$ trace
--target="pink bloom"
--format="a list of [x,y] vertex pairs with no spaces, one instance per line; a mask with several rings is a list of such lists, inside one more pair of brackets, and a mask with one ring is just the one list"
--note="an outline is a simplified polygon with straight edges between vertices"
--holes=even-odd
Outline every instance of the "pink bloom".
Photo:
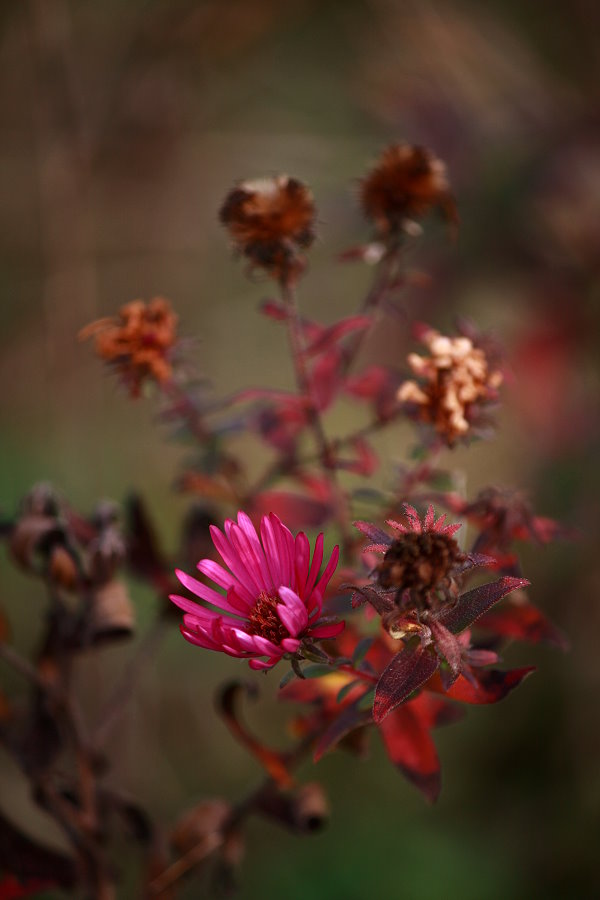
[[[226,591],[222,593],[177,569],[176,574],[182,585],[211,607],[174,594],[169,598],[185,612],[181,633],[191,643],[236,657],[249,659],[251,669],[267,669],[276,664],[284,654],[297,652],[303,638],[330,638],[343,631],[344,623],[319,622],[325,590],[337,566],[340,549],[336,546],[320,578],[319,573],[323,557],[323,533],[317,537],[312,563],[309,540],[302,531],[295,537],[274,513],[261,517],[260,539],[248,515],[239,511],[237,523],[227,518],[223,532],[211,525],[212,540],[228,570],[211,559],[202,559],[197,566],[200,572]],[[266,661],[257,658],[267,656]]]

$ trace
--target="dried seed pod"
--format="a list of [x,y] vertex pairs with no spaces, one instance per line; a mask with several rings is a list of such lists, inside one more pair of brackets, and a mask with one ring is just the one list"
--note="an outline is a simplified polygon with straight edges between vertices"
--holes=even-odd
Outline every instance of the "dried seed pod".
[[403,143],[389,145],[361,184],[360,197],[365,216],[374,223],[378,235],[384,238],[402,231],[412,233],[419,227],[413,220],[421,217],[437,206],[451,224],[456,225],[458,220],[455,202],[451,194],[445,164],[428,149]]
[[252,265],[263,269],[280,282],[288,282],[298,277],[306,266],[302,252],[311,245],[315,237],[314,230],[315,208],[310,190],[298,180],[284,174],[273,178],[265,178],[242,182],[227,195],[219,213],[220,220],[227,229],[237,249],[250,260]]

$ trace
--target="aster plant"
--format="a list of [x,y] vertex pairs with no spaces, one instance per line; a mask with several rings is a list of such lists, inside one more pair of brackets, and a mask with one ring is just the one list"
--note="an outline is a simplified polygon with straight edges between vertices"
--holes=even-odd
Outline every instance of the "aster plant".
[[[55,818],[69,840],[71,854],[51,854],[31,842],[25,854],[0,854],[3,896],[23,896],[30,885],[56,885],[108,898],[115,896],[117,878],[104,846],[115,816],[124,821],[147,851],[147,865],[141,879],[147,896],[174,898],[185,876],[210,874],[220,889],[230,888],[243,856],[246,819],[256,813],[301,834],[321,828],[329,814],[325,790],[319,782],[298,783],[295,771],[300,763],[342,747],[364,757],[372,734],[379,732],[391,763],[432,803],[441,788],[440,764],[431,731],[462,717],[466,706],[497,703],[524,681],[532,667],[501,668],[501,651],[506,640],[543,641],[565,648],[563,634],[530,602],[514,544],[517,539],[544,543],[567,534],[553,521],[536,515],[522,496],[490,486],[469,500],[460,489],[460,479],[440,469],[440,454],[494,434],[494,413],[504,379],[504,362],[496,342],[463,320],[450,335],[416,322],[412,334],[426,349],[390,364],[365,364],[374,324],[385,320],[410,281],[405,250],[421,235],[427,215],[438,211],[455,231],[458,217],[445,165],[429,150],[403,143],[391,145],[359,183],[359,202],[372,230],[367,241],[343,254],[343,260],[375,267],[371,289],[347,317],[325,324],[301,315],[297,296],[307,274],[306,256],[315,238],[316,207],[309,188],[288,175],[241,181],[226,196],[218,215],[236,253],[247,261],[250,275],[263,275],[278,293],[263,303],[261,313],[287,335],[296,390],[248,386],[221,400],[190,364],[171,304],[162,298],[125,304],[116,316],[93,322],[81,331],[132,397],[157,396],[162,421],[185,435],[195,453],[177,477],[177,488],[191,500],[176,559],[166,553],[141,497],[130,497],[123,510],[107,503],[84,515],[48,486],[36,486],[1,527],[14,563],[40,580],[48,594],[48,627],[33,662],[20,656],[4,634],[0,655],[31,683],[30,706],[0,714],[0,738],[31,781],[39,804]],[[191,669],[199,651],[230,656],[231,680],[220,690],[216,708],[233,736],[265,769],[264,780],[239,804],[207,797],[167,827],[153,820],[143,805],[105,785],[112,761],[103,749],[126,709],[135,681],[175,622],[189,645]],[[130,637],[136,623],[122,571],[152,586],[160,599],[156,621],[140,644],[97,723],[88,723],[79,708],[71,672],[78,655],[106,642]],[[259,684],[296,710],[291,721],[295,742],[285,751],[275,750],[247,728],[241,708],[248,688],[246,665],[265,676]],[[395,481],[378,476],[377,433],[408,424],[416,430],[411,460],[397,462]],[[331,434],[324,415],[343,399],[362,406],[364,417],[342,434]],[[262,443],[268,460],[262,472],[250,469],[229,438],[242,432]],[[16,827],[0,819],[0,847],[26,846]],[[458,540],[468,522],[475,537]]]

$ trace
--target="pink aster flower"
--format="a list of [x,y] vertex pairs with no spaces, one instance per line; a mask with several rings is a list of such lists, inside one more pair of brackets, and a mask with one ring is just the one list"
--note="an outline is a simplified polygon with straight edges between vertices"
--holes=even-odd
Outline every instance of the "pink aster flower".
[[323,559],[323,534],[318,535],[312,560],[308,538],[302,531],[295,537],[274,513],[262,517],[259,536],[248,515],[240,511],[236,523],[228,518],[224,524],[224,533],[214,526],[210,529],[213,542],[227,569],[210,559],[203,559],[196,565],[200,572],[226,592],[220,592],[179,570],[175,572],[182,585],[210,607],[174,594],[169,598],[185,612],[181,631],[186,640],[200,647],[223,652],[231,656],[248,659],[251,669],[267,669],[276,664],[284,654],[297,652],[304,638],[331,638],[343,630],[344,622],[319,621],[325,591],[337,565],[340,549],[336,546],[320,577],[319,573]]

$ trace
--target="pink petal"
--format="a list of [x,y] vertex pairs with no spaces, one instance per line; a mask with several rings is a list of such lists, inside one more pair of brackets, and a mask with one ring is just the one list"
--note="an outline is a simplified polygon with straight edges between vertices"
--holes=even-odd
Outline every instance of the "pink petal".
[[227,600],[223,595],[184,572],[176,568],[175,573],[178,579],[182,584],[186,588],[192,593],[204,600],[214,605],[223,609],[228,609]]
[[291,638],[284,638],[281,642],[281,646],[286,652],[291,653],[295,653],[300,645],[300,641],[298,639],[289,637]]
[[265,662],[257,659],[250,659],[248,664],[252,669],[257,671],[269,669],[273,667],[276,663],[280,661],[281,657],[277,656],[269,659]]
[[199,571],[211,579],[218,585],[228,590],[235,585],[238,594],[246,600],[248,605],[253,604],[255,600],[255,595],[237,581],[234,576],[213,560],[207,559],[203,559],[198,562],[197,567]]
[[[212,539],[215,546],[225,563],[241,585],[248,592],[249,596],[255,599],[257,595],[257,587],[253,580],[248,578],[248,574],[245,567],[241,563],[237,554],[231,546],[229,542],[219,529],[211,525],[210,530]],[[227,528],[227,521],[225,525]]]
[[310,544],[304,532],[300,532],[296,537],[295,544],[295,563],[296,585],[299,592],[303,594],[309,572],[310,552]]
[[324,571],[315,588],[315,592],[317,592],[322,599],[324,595],[328,584],[336,569],[339,558],[339,546],[336,545],[333,549],[331,556]]
[[[269,592],[272,588],[270,573],[265,560],[263,549],[257,537],[249,518],[245,528],[233,523],[229,531],[228,536],[249,574],[259,588],[258,593],[264,591]],[[237,517],[245,515],[240,512]],[[246,530],[249,524],[251,531]]]
[[284,580],[284,573],[279,558],[279,553],[276,540],[274,535],[273,526],[269,516],[265,515],[261,521],[261,536],[267,563],[273,585],[280,583]]
[[309,574],[305,586],[303,596],[307,598],[311,596],[315,584],[319,573],[323,557],[324,537],[323,533],[320,533],[316,539],[314,552]]
[[306,627],[308,623],[308,614],[303,602],[294,591],[282,586],[278,590],[279,595],[284,602],[277,605],[277,611],[281,621],[292,637],[297,637]]
[[242,511],[238,511],[238,524],[241,531],[244,535],[255,562],[261,574],[261,579],[268,593],[274,590],[275,584],[272,579],[263,548],[258,537],[255,527],[247,514]]
[[258,596],[264,588],[261,582],[260,575],[256,568],[252,553],[249,548],[243,533],[235,523],[231,519],[226,519],[224,525],[225,533],[231,549],[235,555],[236,565],[239,566],[244,574],[244,583],[251,586],[255,596]]

